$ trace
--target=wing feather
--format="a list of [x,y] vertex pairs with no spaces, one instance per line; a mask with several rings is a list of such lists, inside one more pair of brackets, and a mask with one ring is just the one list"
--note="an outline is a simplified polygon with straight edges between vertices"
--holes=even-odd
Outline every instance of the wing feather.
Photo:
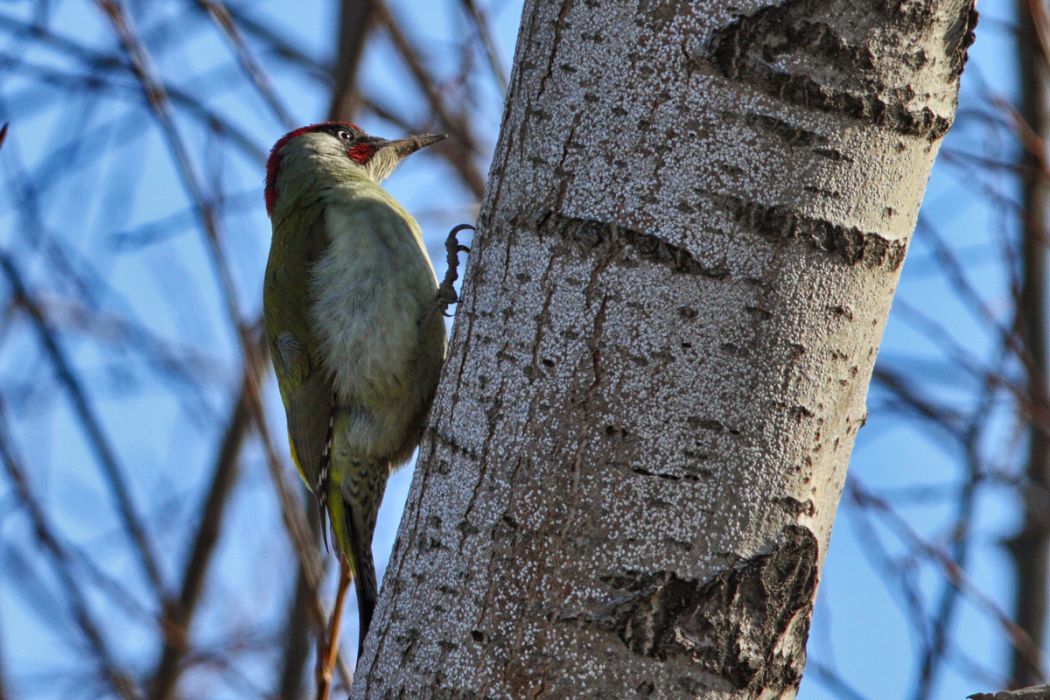
[[310,489],[316,491],[325,465],[330,422],[333,410],[333,387],[318,354],[319,343],[311,327],[309,280],[312,267],[323,254],[329,244],[322,214],[318,214],[308,226],[300,228],[287,219],[275,228],[266,272],[264,294],[264,319],[269,348],[286,413],[292,455],[300,474]]

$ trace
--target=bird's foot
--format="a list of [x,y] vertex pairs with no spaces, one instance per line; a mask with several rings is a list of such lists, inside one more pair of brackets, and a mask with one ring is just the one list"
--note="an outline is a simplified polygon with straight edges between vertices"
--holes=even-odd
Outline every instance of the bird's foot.
[[435,309],[440,311],[445,317],[449,317],[448,308],[453,304],[458,303],[460,299],[454,287],[454,283],[458,278],[459,253],[470,253],[470,248],[459,243],[457,233],[466,230],[475,231],[475,227],[468,224],[461,224],[454,227],[450,232],[445,243],[447,267],[445,275],[438,288],[435,299]]

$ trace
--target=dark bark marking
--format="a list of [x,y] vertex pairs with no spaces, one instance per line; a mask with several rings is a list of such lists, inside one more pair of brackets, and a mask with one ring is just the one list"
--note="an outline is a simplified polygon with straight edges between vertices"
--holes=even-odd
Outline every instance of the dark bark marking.
[[428,427],[425,431],[431,433],[436,440],[446,446],[453,452],[464,456],[473,461],[479,461],[482,457],[477,451],[460,443],[450,434],[436,427]]
[[741,431],[738,428],[728,427],[719,421],[712,419],[705,419],[698,416],[691,416],[687,418],[688,425],[695,430],[705,430],[720,433],[726,432],[732,435],[740,435]]
[[853,159],[836,149],[832,148],[818,148],[813,151],[815,154],[833,161],[840,162],[852,163]]
[[[827,11],[827,0],[786,0],[782,3],[763,8],[750,15],[737,15],[733,21],[714,32],[703,55],[692,59],[711,63],[721,74],[730,79],[747,81],[767,94],[809,108],[848,115],[858,120],[934,141],[943,136],[951,126],[951,117],[937,114],[927,107],[913,108],[908,105],[916,97],[910,85],[888,86],[878,76],[894,68],[890,65],[880,72],[877,57],[861,42],[853,42],[837,33],[834,27],[813,18]],[[958,19],[943,38],[950,69],[950,79],[956,83],[966,61],[967,49],[972,43],[977,16],[972,0],[961,9]],[[933,20],[932,11],[922,2],[886,0],[874,9],[893,18],[903,34],[928,29]],[[807,63],[833,67],[823,79],[817,79],[813,70],[793,72],[772,66],[779,58],[788,54],[804,58]],[[929,58],[907,54],[906,37],[888,61],[898,60],[910,65]]]
[[[683,656],[702,666],[704,670],[728,681],[735,688],[778,690],[797,687],[804,667],[805,647],[817,578],[818,543],[808,528],[788,525],[771,551],[742,561],[707,581],[680,578],[672,572],[641,573],[603,578],[604,582],[623,594],[591,622],[616,633],[632,652],[662,661]],[[779,652],[785,646],[792,651]]]
[[829,190],[810,185],[804,185],[803,190],[811,194],[817,195],[833,199],[841,199],[841,193],[837,191]]
[[968,49],[975,41],[975,29],[978,21],[979,15],[975,5],[975,0],[971,1],[966,11],[961,13],[944,36],[945,50],[948,57],[952,78],[957,80],[961,75],[968,58]]
[[784,496],[772,499],[772,502],[782,507],[786,513],[797,518],[803,516],[812,517],[816,512],[816,506],[812,499],[801,500],[790,496]]
[[755,113],[750,113],[745,116],[745,122],[754,129],[761,129],[772,133],[780,138],[788,145],[808,146],[828,142],[825,137],[817,133],[796,125],[777,117]]
[[632,252],[641,259],[662,265],[676,273],[705,276],[714,279],[723,279],[729,275],[729,269],[723,265],[705,266],[687,250],[653,234],[636,231],[613,223],[565,216],[551,211],[545,211],[538,218],[537,232],[542,236],[552,235],[559,238],[573,248],[584,252],[600,252],[609,260],[619,259],[625,261],[629,258],[628,253]]
[[639,476],[652,477],[672,481],[684,481],[694,483],[700,481],[700,476],[696,474],[686,473],[681,475],[666,473],[653,472],[640,467],[632,467],[631,471]]
[[713,195],[714,199],[727,208],[737,222],[745,224],[756,233],[772,241],[799,241],[807,243],[812,248],[830,253],[850,264],[862,264],[871,268],[882,267],[895,272],[903,262],[908,248],[905,240],[892,240],[873,232],[865,232],[856,227],[846,227],[823,219],[805,216],[780,205],[768,206],[729,195]]
[[554,33],[551,52],[548,61],[546,71],[541,78],[537,95],[542,95],[546,88],[547,83],[553,75],[553,70],[554,66],[560,46],[562,30],[566,25],[568,15],[574,4],[574,0],[563,0],[559,9],[558,15],[552,24]]

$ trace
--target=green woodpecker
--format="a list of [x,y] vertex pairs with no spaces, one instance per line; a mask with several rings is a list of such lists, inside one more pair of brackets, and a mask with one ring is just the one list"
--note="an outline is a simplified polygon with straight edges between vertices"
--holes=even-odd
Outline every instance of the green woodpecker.
[[286,414],[292,457],[304,482],[318,498],[323,527],[327,510],[337,549],[353,573],[360,618],[360,645],[364,642],[378,595],[371,545],[378,510],[390,471],[408,460],[421,436],[445,355],[446,337],[442,314],[433,312],[438,285],[416,221],[379,185],[406,156],[445,137],[431,133],[391,141],[370,136],[352,123],[332,122],[303,127],[286,134],[274,144],[267,165],[265,197],[273,231],[264,287],[264,319],[269,348]]

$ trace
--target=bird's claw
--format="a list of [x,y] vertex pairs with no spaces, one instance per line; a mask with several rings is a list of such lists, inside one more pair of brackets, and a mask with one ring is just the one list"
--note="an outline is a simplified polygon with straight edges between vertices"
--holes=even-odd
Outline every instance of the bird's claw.
[[475,227],[468,224],[461,224],[454,227],[450,232],[445,242],[447,267],[445,275],[437,291],[434,302],[435,310],[439,310],[444,317],[449,318],[453,316],[448,310],[451,305],[461,301],[454,287],[454,283],[458,278],[458,253],[470,253],[470,248],[459,243],[457,234],[464,230],[474,231]]

